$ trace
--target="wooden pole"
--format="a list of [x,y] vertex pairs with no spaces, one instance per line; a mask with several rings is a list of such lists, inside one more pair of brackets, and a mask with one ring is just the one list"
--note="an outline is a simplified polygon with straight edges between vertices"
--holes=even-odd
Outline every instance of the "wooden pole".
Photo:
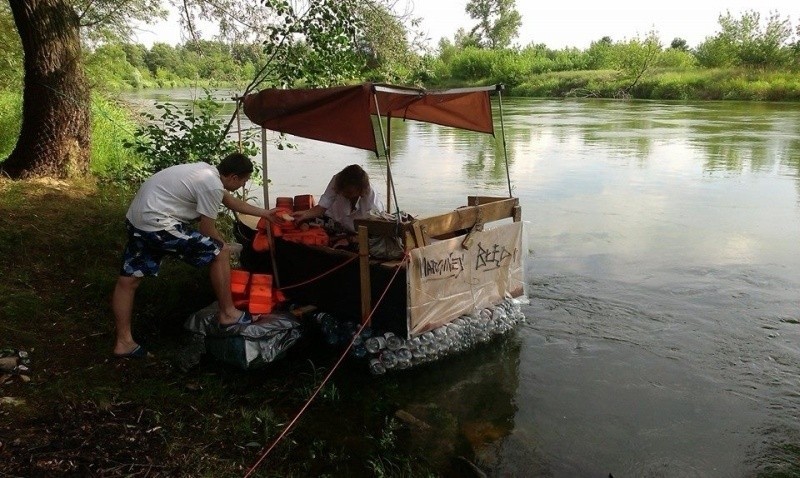
[[267,132],[266,128],[262,128],[261,133],[262,164],[262,181],[264,204],[264,209],[270,209],[269,188],[268,163],[267,150]]
[[358,226],[358,237],[360,268],[361,302],[362,323],[366,322],[369,316],[371,309],[371,287],[369,261],[369,248],[368,231],[366,226]]
[[240,112],[241,100],[237,100],[236,107],[236,119],[237,123],[238,145],[238,152],[242,152],[243,147],[242,142],[242,133],[240,116]]

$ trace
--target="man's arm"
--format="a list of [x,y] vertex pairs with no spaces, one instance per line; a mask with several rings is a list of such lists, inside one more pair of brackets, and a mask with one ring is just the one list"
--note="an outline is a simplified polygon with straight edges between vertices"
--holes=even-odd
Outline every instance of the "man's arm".
[[215,220],[209,217],[204,215],[200,215],[198,227],[199,232],[204,235],[216,240],[223,244],[227,243],[217,229],[215,224]]
[[228,192],[226,191],[223,197],[223,205],[232,210],[238,213],[261,217],[265,218],[273,223],[275,219],[275,211],[269,210],[255,206],[237,198]]

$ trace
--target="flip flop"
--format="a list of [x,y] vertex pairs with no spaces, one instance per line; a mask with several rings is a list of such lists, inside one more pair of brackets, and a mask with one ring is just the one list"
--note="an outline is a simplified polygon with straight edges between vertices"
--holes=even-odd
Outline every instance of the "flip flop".
[[240,325],[247,325],[253,323],[253,316],[246,310],[241,313],[236,322],[228,324],[219,324],[225,328]]
[[114,353],[113,357],[118,359],[137,358],[145,358],[149,355],[146,349],[140,345],[137,345],[133,350],[127,353],[122,354]]

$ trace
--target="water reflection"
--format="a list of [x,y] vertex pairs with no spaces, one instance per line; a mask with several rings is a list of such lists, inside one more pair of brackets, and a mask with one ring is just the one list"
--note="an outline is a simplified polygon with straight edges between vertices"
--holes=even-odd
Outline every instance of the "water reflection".
[[517,441],[520,433],[514,426],[518,408],[516,401],[519,391],[521,341],[513,335],[479,348],[472,353],[461,355],[397,377],[398,395],[391,398],[400,404],[400,409],[430,425],[430,428],[412,428],[412,441],[426,451],[429,458],[438,468],[456,473],[463,470],[466,464],[453,458],[459,456],[466,457],[486,471],[516,470],[529,469],[529,463],[543,463],[543,459],[537,457],[535,440],[523,440],[527,452],[509,468],[503,452],[509,441]]

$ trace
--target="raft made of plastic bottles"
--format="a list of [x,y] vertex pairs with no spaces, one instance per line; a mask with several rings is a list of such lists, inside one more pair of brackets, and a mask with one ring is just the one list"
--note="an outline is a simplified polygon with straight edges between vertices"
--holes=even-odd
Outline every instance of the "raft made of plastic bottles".
[[[391,332],[377,333],[369,328],[364,328],[359,336],[355,338],[350,352],[353,357],[367,360],[370,372],[375,375],[381,375],[391,370],[402,370],[440,359],[470,349],[478,344],[488,342],[494,337],[505,334],[514,329],[517,324],[526,320],[521,310],[521,302],[516,299],[507,299],[496,305],[482,309],[476,313],[461,316],[446,324],[409,339],[404,339]],[[327,343],[333,346],[347,346],[358,331],[360,325],[349,322],[339,322],[329,314],[323,312],[314,315],[315,321],[318,325]]]

